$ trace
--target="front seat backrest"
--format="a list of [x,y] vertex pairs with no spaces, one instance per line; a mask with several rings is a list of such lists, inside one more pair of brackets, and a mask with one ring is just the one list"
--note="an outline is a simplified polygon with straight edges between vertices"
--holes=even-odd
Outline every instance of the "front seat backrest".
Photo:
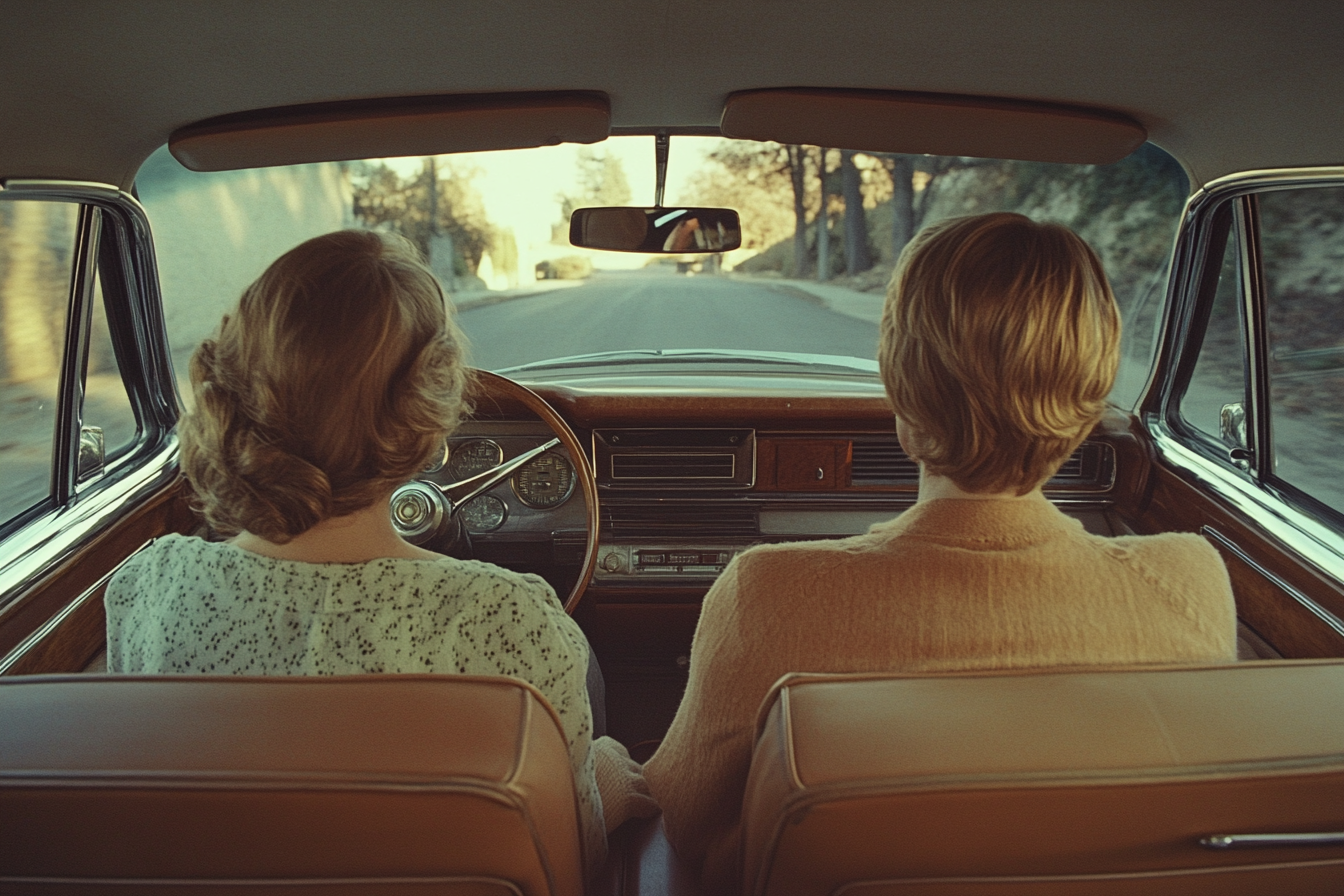
[[79,675],[0,678],[0,891],[55,893],[400,893],[487,896],[579,896],[584,888],[578,808],[566,743],[554,713],[533,687],[510,678],[415,675],[312,678],[186,677],[103,677]]
[[[744,893],[777,895],[922,896],[929,894],[1133,894],[1344,894],[1344,787],[1344,661],[1267,662],[1215,667],[1172,667],[909,676],[894,675],[792,676],[781,681],[764,708],[744,803]],[[1222,835],[1333,834],[1334,838],[1256,841],[1199,842]]]

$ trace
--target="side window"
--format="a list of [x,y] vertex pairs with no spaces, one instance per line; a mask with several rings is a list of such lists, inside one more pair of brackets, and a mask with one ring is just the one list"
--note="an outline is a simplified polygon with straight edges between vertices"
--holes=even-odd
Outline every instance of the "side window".
[[102,441],[106,459],[111,461],[133,446],[139,433],[139,427],[120,371],[111,337],[101,276],[96,279],[85,375],[82,414],[82,427],[86,437],[96,437]]
[[75,203],[29,200],[0,202],[0,528],[50,496],[59,388],[78,223],[79,206]]
[[1266,330],[1266,360],[1272,464],[1266,472],[1344,514],[1344,481],[1338,459],[1344,447],[1344,187],[1268,191],[1258,196]]
[[1239,239],[1234,228],[1227,241],[1212,307],[1195,367],[1180,405],[1181,416],[1187,424],[1219,440],[1230,449],[1247,447],[1247,384],[1242,265]]

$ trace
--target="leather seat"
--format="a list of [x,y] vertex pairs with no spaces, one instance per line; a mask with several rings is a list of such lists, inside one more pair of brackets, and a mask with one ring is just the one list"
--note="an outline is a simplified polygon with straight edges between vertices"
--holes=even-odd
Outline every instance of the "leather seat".
[[[763,709],[744,805],[744,893],[921,896],[928,894],[1215,894],[1344,893],[1344,776],[1344,661],[1270,661],[1219,667],[1162,667],[914,676],[889,675],[791,676],[781,680]],[[1336,837],[1222,841],[1218,836],[1331,834]]]
[[366,676],[342,678],[108,677],[77,675],[0,679],[0,891],[49,893],[374,893],[579,896],[584,880],[578,808],[566,744],[556,715],[537,691],[515,679],[457,676]]

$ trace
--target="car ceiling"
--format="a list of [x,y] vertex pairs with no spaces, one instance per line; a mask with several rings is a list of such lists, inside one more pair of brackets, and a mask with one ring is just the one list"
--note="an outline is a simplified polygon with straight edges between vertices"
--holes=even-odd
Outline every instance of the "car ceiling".
[[1197,183],[1247,168],[1344,164],[1344,4],[1335,0],[1187,2],[924,0],[739,0],[588,0],[580,2],[305,0],[98,2],[83,0],[10,0],[4,4],[0,60],[0,178],[37,177],[89,180],[128,186],[141,162],[178,127],[217,115],[294,104],[388,96],[551,90],[602,91],[610,96],[615,129],[716,128],[728,92],[765,87],[831,87],[909,90],[1058,102],[1122,111],[1147,126],[1151,139],[1184,162]]

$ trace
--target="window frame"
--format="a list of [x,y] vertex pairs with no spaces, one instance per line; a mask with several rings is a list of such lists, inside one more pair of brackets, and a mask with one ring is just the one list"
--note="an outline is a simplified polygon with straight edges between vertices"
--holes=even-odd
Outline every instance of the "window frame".
[[[0,618],[16,607],[32,585],[59,566],[178,475],[175,427],[179,406],[162,316],[157,275],[147,216],[134,198],[113,186],[84,182],[10,179],[0,184],[0,201],[54,201],[80,204],[60,371],[48,497],[9,520],[0,521]],[[77,468],[95,281],[100,275],[115,358],[137,423],[136,440],[117,454],[100,475],[78,482]]]
[[[1215,180],[1191,195],[1178,232],[1164,320],[1154,372],[1136,412],[1152,437],[1156,458],[1249,525],[1266,533],[1330,580],[1344,581],[1344,515],[1272,474],[1272,423],[1269,418],[1268,339],[1265,316],[1266,300],[1256,195],[1273,190],[1344,187],[1344,166],[1245,172]],[[1241,239],[1243,291],[1244,354],[1247,376],[1249,462],[1238,463],[1225,445],[1185,422],[1179,409],[1201,346],[1227,239]]]

